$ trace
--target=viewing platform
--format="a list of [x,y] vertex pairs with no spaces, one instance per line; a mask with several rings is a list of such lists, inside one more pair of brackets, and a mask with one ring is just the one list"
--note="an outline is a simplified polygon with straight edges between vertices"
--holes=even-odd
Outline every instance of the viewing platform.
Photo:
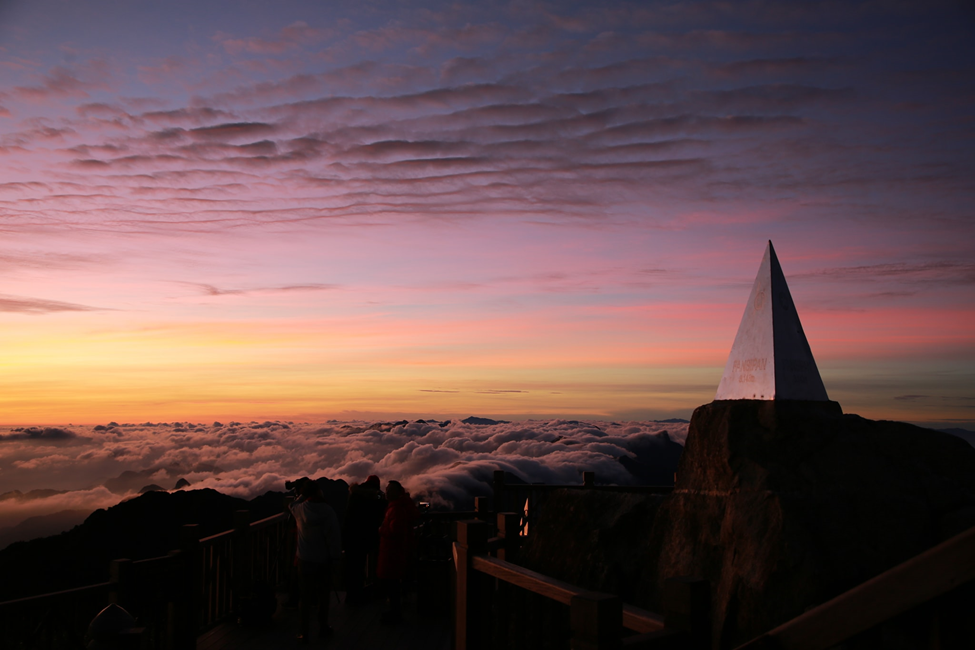
[[[330,596],[329,622],[334,633],[323,639],[313,621],[309,640],[298,639],[298,609],[286,606],[293,587],[294,535],[286,513],[251,522],[247,511],[238,511],[234,528],[200,540],[196,525],[184,525],[180,548],[158,558],[112,561],[108,582],[0,603],[0,647],[4,650],[86,649],[88,622],[109,603],[117,603],[137,618],[122,640],[97,647],[139,650],[260,650],[265,648],[320,647],[354,650],[482,650],[506,646],[511,639],[506,624],[521,606],[521,621],[536,629],[518,628],[519,638],[532,632],[556,643],[551,647],[593,650],[703,650],[711,647],[712,583],[697,576],[664,576],[658,613],[639,608],[614,594],[596,592],[532,570],[519,564],[533,517],[552,500],[571,498],[576,490],[665,494],[673,489],[667,485],[629,488],[596,485],[594,475],[588,472],[582,486],[505,484],[503,472],[497,472],[493,499],[477,498],[475,511],[426,513],[416,531],[436,540],[439,553],[419,553],[414,579],[404,593],[404,622],[386,626],[381,619],[386,607],[378,592],[363,606],[349,607],[338,584]],[[970,607],[975,587],[975,528],[971,528],[739,646],[739,650],[826,650],[895,619],[915,619],[927,627],[931,608],[948,613]],[[971,638],[971,626],[955,629],[954,623],[965,618],[952,615],[921,631],[927,648],[955,648],[959,639]],[[244,613],[261,589],[278,600],[272,617],[262,623]],[[542,600],[561,610],[555,625],[534,615]],[[526,506],[514,512],[500,509],[514,504]]]
[[353,607],[345,605],[345,592],[333,592],[330,610],[330,624],[335,632],[326,640],[319,637],[313,622],[312,634],[307,645],[300,645],[296,638],[299,628],[298,609],[286,607],[286,594],[278,594],[279,605],[271,624],[265,627],[245,627],[233,622],[224,623],[197,638],[196,650],[274,650],[291,647],[324,647],[345,650],[448,650],[452,647],[452,627],[449,617],[431,617],[419,610],[416,594],[410,591],[404,599],[404,622],[396,625],[384,625],[381,621],[384,606],[379,597],[364,605]]

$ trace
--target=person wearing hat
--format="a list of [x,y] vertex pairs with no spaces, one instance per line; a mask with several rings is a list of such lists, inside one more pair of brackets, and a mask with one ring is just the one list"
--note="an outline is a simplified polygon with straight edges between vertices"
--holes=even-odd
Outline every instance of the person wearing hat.
[[382,523],[387,504],[385,496],[380,489],[380,480],[376,475],[370,475],[363,483],[350,485],[348,504],[344,523],[346,604],[351,606],[360,605],[367,601],[367,593],[365,589],[366,577],[374,573],[379,549],[379,527]]

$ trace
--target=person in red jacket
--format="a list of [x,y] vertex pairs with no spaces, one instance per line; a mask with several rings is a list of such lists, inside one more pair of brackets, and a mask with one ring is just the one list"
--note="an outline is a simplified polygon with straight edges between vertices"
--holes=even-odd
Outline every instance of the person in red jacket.
[[386,492],[388,502],[383,522],[379,529],[380,539],[377,574],[386,587],[390,609],[382,618],[383,623],[394,624],[402,621],[402,598],[403,582],[411,565],[414,546],[413,527],[418,516],[418,511],[409,494],[398,481],[389,481]]

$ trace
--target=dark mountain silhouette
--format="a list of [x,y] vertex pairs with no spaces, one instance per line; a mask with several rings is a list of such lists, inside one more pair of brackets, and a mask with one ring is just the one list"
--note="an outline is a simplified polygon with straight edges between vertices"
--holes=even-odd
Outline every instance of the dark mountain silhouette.
[[166,490],[157,484],[150,484],[143,487],[139,490],[139,493],[142,494],[153,491],[164,491]]
[[975,431],[971,431],[963,428],[947,428],[937,430],[937,431],[950,434],[963,439],[973,446],[975,446]]
[[683,445],[673,441],[666,432],[654,435],[645,435],[633,440],[630,445],[630,450],[635,453],[635,457],[622,456],[618,459],[621,465],[635,477],[638,483],[648,485],[674,485],[674,477],[682,453],[684,449]]
[[177,491],[172,493],[152,491],[112,507],[95,511],[79,526],[54,536],[14,543],[0,552],[0,601],[108,581],[108,562],[118,558],[141,559],[160,556],[178,547],[180,527],[185,524],[198,524],[202,536],[208,536],[232,528],[233,512],[240,509],[250,510],[252,522],[281,512],[284,493],[270,492],[249,501],[225,495],[210,489]]
[[474,416],[473,415],[460,421],[467,424],[482,425],[494,425],[499,424],[508,423],[508,421],[489,419],[491,418],[485,418]]
[[152,477],[156,475],[156,480],[160,480],[158,474],[163,470],[171,480],[190,471],[218,474],[222,471],[219,467],[209,463],[198,463],[192,467],[188,467],[175,464],[164,466],[157,466],[137,471],[125,470],[119,476],[105,480],[103,486],[115,494],[122,495],[138,491],[145,486],[152,484]]
[[82,523],[89,514],[88,510],[63,510],[58,512],[28,518],[13,526],[0,528],[0,550],[17,541],[25,539],[32,539],[57,534]]
[[30,500],[44,498],[65,493],[65,490],[45,489],[36,489],[23,493],[18,490],[13,490],[0,494],[0,501],[11,499]]

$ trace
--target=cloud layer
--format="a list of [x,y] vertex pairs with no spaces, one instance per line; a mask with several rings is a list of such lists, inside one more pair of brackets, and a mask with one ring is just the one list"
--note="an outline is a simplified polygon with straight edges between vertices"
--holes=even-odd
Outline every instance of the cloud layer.
[[[617,460],[624,456],[645,458],[686,437],[687,423],[635,422],[586,422],[555,420],[514,422],[488,425],[428,422],[397,423],[335,422],[317,425],[280,422],[211,424],[175,423],[114,424],[64,429],[23,429],[0,433],[0,494],[16,489],[24,495],[6,494],[0,501],[0,529],[29,517],[67,510],[92,510],[113,504],[153,483],[170,490],[183,477],[195,488],[212,488],[241,498],[252,498],[269,490],[284,491],[284,482],[303,476],[341,478],[352,484],[374,473],[384,481],[401,480],[414,496],[438,507],[472,508],[473,496],[489,495],[493,470],[502,469],[527,482],[580,484],[583,471],[595,471],[599,482],[627,485],[637,481]],[[58,493],[29,493],[42,488],[56,489]]]

